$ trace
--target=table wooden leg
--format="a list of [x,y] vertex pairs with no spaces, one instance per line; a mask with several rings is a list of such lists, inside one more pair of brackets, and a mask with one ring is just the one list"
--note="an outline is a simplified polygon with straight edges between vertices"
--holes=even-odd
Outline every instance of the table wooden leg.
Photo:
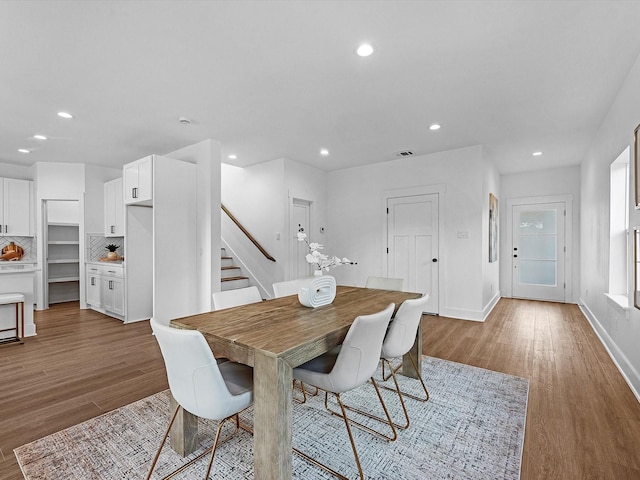
[[256,350],[254,362],[254,475],[255,479],[288,480],[292,477],[292,446],[291,437],[292,415],[292,367],[280,358]]
[[[197,449],[198,421],[198,417],[190,413],[183,409],[181,409],[171,429],[170,436],[170,445],[173,450],[182,456],[187,456],[192,453]],[[172,415],[177,405],[177,403],[171,394],[170,397],[170,407],[169,411]]]
[[409,352],[403,356],[402,371],[402,375],[413,378],[418,378],[413,366],[411,362],[412,357],[416,363],[418,370],[421,371],[422,345],[422,332],[421,322],[419,326],[416,334],[416,338],[414,344]]

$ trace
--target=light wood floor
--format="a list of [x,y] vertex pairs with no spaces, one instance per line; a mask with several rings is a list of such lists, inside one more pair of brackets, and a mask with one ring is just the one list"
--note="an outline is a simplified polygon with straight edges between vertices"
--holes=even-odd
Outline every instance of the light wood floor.
[[[640,406],[578,308],[573,305],[502,299],[484,324],[433,316],[424,318],[423,351],[428,355],[529,378],[530,389],[521,479],[613,479],[640,479]],[[127,325],[92,311],[79,311],[77,303],[55,305],[45,312],[35,312],[38,336],[27,339],[26,345],[0,346],[0,480],[23,479],[12,450],[18,446],[167,388],[165,372],[160,353],[147,322]]]

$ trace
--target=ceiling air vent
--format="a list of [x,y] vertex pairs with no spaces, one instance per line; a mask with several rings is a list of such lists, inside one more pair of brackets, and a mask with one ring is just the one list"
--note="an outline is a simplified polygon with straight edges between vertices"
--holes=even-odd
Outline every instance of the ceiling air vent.
[[395,155],[399,157],[405,157],[413,155],[413,152],[408,150],[404,150],[406,151],[395,152],[397,153]]

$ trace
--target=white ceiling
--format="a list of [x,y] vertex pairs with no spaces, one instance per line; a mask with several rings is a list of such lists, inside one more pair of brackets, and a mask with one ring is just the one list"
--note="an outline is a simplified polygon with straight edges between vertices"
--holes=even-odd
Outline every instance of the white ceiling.
[[[23,165],[39,162],[75,162],[117,166],[153,153],[166,153],[210,137],[222,141],[223,155],[238,154],[237,166],[285,157],[328,170],[394,159],[397,151],[408,150],[423,154],[483,143],[502,174],[580,163],[615,95],[640,52],[640,2],[636,1],[81,1],[3,1],[0,9],[0,162]],[[372,57],[360,58],[353,53],[361,41],[370,41],[377,49]],[[55,114],[62,109],[75,114],[74,120],[62,120]],[[51,137],[45,142],[31,138],[36,132]],[[427,127],[436,121],[443,129],[432,133]],[[181,115],[193,122],[187,127],[178,122]],[[327,158],[319,156],[320,147],[331,150]],[[18,148],[32,149],[31,154],[19,154]],[[536,149],[545,152],[541,157],[530,156]]]

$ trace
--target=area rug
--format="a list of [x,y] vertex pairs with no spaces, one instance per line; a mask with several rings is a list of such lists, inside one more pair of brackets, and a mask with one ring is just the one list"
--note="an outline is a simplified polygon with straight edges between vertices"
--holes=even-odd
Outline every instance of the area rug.
[[[423,403],[410,399],[406,400],[411,422],[410,429],[399,431],[396,442],[388,442],[356,428],[353,432],[366,477],[372,479],[474,479],[519,479],[528,393],[528,380],[487,370],[430,357],[423,357],[423,376],[430,393],[430,401]],[[168,420],[168,390],[154,395],[15,449],[15,455],[26,479],[131,480],[144,479]],[[292,439],[295,447],[351,478],[359,477],[343,421],[326,412],[322,395],[309,398],[306,404],[294,404]],[[231,479],[253,479],[253,437],[242,430],[219,447],[210,478]],[[153,478],[161,478],[211,446],[215,427],[214,422],[199,420],[199,438],[202,449],[184,459],[165,446]],[[372,385],[368,384],[342,397],[345,403],[381,413]],[[335,478],[294,454],[293,459],[293,478],[311,480]],[[182,479],[203,479],[208,460],[204,458],[173,478]],[[383,395],[393,418],[400,423],[403,414],[393,392],[384,391]],[[417,381],[399,376],[404,390],[418,394],[421,390]],[[250,408],[242,414],[241,421],[252,426],[252,412]]]

